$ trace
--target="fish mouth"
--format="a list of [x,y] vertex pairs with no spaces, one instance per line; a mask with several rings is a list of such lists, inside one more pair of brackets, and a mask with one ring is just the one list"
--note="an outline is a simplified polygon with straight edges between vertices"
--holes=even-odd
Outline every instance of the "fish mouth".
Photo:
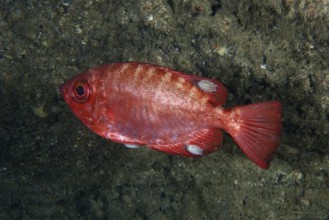
[[64,84],[60,84],[62,85],[58,85],[60,86],[58,87],[61,94],[65,101],[67,100],[67,95]]

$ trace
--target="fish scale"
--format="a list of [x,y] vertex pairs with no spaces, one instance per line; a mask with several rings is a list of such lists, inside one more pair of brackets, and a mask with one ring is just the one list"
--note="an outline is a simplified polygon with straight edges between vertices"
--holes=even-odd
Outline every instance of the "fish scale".
[[[139,79],[140,83],[133,87],[130,87],[129,90],[124,88],[130,81],[136,73],[138,65],[124,66],[112,70],[113,74],[109,75],[117,80],[108,80],[109,85],[104,86],[109,87],[117,88],[112,85],[117,84],[118,90],[109,91],[109,98],[115,104],[114,111],[117,112],[115,117],[120,121],[126,119],[140,128],[140,135],[147,139],[147,144],[159,143],[158,139],[165,139],[167,143],[171,143],[172,137],[191,132],[201,127],[191,121],[197,116],[185,114],[188,110],[186,100],[190,100],[183,98],[197,93],[195,92],[191,93],[187,90],[175,89],[176,82],[183,84],[188,84],[185,80],[180,77],[171,77],[170,81],[160,86],[163,78],[167,72],[162,69],[157,69],[152,66],[144,66],[143,71]],[[129,129],[125,129],[123,125],[118,128],[118,131],[125,136],[131,136],[130,132],[137,133]],[[167,113],[174,109],[176,112],[175,116]],[[154,93],[158,94],[159,99],[156,99],[157,96],[149,92],[150,90]],[[201,108],[197,107],[199,111],[194,114],[199,114]],[[153,130],[159,130],[155,134]],[[129,91],[136,91],[135,94]],[[162,126],[163,122],[167,126]],[[130,95],[126,92],[130,92]]]
[[168,68],[156,65],[134,62],[129,63],[120,63],[104,64],[90,69],[70,79],[60,86],[61,93],[74,114],[90,129],[101,136],[116,142],[122,143],[131,148],[142,146],[172,154],[177,154],[189,157],[201,157],[218,150],[223,138],[222,129],[230,134],[242,151],[256,164],[262,168],[267,169],[278,147],[282,129],[282,107],[279,101],[270,101],[225,109],[221,106],[225,104],[227,96],[227,91],[224,85],[213,79],[185,74]]

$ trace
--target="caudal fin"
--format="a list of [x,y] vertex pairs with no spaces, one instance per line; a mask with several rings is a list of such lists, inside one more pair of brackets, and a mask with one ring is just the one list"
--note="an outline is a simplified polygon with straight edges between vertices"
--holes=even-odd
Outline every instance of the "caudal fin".
[[226,130],[232,137],[237,144],[248,157],[250,159],[260,167],[266,170],[269,166],[269,162],[273,159],[274,154],[275,154],[279,143],[282,130],[282,124],[281,120],[282,116],[282,106],[280,102],[273,101],[264,102],[242,106],[238,106],[227,110],[229,114]]

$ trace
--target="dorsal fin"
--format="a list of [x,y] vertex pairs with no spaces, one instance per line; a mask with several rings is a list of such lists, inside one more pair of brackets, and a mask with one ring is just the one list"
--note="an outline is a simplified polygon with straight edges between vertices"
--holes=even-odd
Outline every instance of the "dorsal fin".
[[[218,81],[214,79],[192,75],[190,75],[165,67],[156,65],[152,65],[154,66],[165,71],[168,71],[180,77],[182,77],[186,80],[190,81],[192,83],[198,88],[204,92],[209,95],[209,101],[215,106],[221,105],[219,106],[221,106],[225,104],[227,97],[228,93],[226,88],[223,84]],[[200,85],[200,81],[204,81],[201,84],[201,88]],[[208,86],[210,85],[213,84],[213,86],[210,86],[210,90]],[[203,84],[206,87],[202,87]]]
[[209,129],[204,129],[193,133],[193,138],[184,143],[178,143],[166,145],[163,144],[159,145],[148,145],[150,148],[161,151],[171,154],[177,154],[188,157],[198,157],[205,156],[217,150],[220,146],[223,138],[223,134],[221,130],[214,128]]
[[196,76],[192,75],[188,75],[175,71],[173,71],[173,73],[189,81],[195,85],[198,88],[204,92],[209,95],[209,101],[215,106],[219,105],[221,106],[225,104],[227,97],[228,93],[226,88],[223,84],[218,81],[217,80],[204,77]]

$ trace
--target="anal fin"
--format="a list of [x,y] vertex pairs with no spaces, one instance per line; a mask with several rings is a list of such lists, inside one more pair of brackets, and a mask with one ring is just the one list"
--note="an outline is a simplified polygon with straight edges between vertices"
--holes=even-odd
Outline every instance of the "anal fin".
[[198,157],[205,156],[209,154],[218,150],[222,142],[223,136],[222,130],[215,128],[208,129],[204,129],[195,132],[188,137],[192,137],[185,141],[166,145],[167,144],[155,145],[157,144],[152,145],[148,145],[150,148],[167,153],[172,154],[180,155],[188,157]]
[[209,128],[211,129],[206,129],[199,131],[195,133],[195,137],[189,141],[188,145],[191,145],[196,146],[203,150],[202,156],[205,156],[209,154],[218,150],[222,142],[223,138],[223,131],[217,128]]

